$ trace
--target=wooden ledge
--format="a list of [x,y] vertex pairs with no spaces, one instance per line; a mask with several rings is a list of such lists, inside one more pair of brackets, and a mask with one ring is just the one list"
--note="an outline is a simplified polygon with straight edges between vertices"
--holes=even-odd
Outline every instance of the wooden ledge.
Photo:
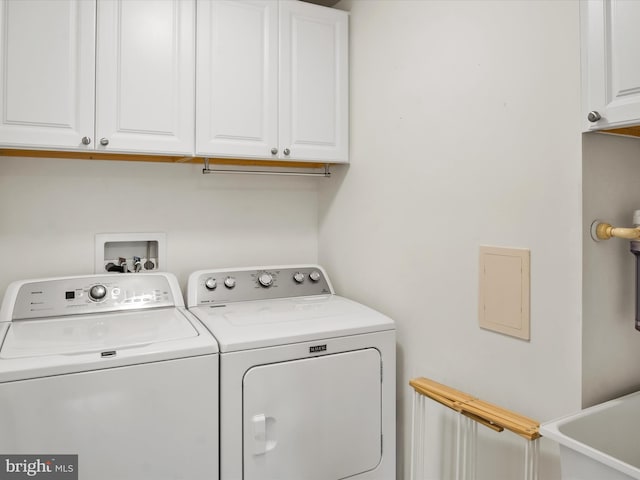
[[605,130],[599,130],[600,133],[603,133],[628,136],[640,137],[640,126],[632,126],[630,127],[624,127]]
[[481,400],[468,394],[426,378],[421,377],[410,380],[409,384],[415,391],[436,401],[470,418],[495,431],[500,432],[506,429],[529,440],[534,440],[540,437],[539,428],[539,422],[501,407]]
[[[137,154],[126,154],[106,152],[86,151],[66,151],[34,150],[0,148],[0,156],[42,158],[97,160],[126,161],[172,163],[204,163],[204,157]],[[309,169],[315,169],[324,168],[325,163],[252,159],[210,158],[209,164],[264,167],[277,167]]]

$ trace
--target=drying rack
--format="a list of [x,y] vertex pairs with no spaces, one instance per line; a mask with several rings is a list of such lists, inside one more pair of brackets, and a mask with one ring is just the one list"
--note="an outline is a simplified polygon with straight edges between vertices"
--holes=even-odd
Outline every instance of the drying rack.
[[459,413],[457,423],[455,480],[475,480],[476,464],[477,425],[480,424],[496,432],[508,430],[526,439],[525,454],[525,480],[537,480],[539,448],[537,439],[541,436],[539,432],[539,422],[493,404],[481,400],[468,394],[426,378],[421,377],[410,380],[409,384],[414,390],[412,420],[411,480],[424,480],[424,474],[425,399],[429,398]]

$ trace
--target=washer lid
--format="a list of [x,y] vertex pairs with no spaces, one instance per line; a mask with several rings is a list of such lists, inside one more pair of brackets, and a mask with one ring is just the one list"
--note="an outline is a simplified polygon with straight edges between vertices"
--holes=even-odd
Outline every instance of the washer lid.
[[199,336],[198,332],[182,312],[174,308],[166,308],[132,312],[86,315],[35,320],[14,321],[10,324],[0,351],[0,360],[55,355],[71,355],[92,352],[108,352],[144,346]]
[[198,306],[190,309],[207,327],[218,341],[221,352],[227,352],[295,343],[318,339],[375,332],[395,329],[394,321],[374,310],[356,302],[334,295],[322,295],[320,296],[288,298],[234,303],[220,306]]

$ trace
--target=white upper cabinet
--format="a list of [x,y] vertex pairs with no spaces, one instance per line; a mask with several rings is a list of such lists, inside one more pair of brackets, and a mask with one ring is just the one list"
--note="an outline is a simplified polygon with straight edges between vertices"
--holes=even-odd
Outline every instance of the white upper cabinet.
[[197,87],[196,154],[229,157],[277,158],[277,153],[272,155],[270,150],[278,148],[278,115],[277,104],[278,82],[278,3],[269,1],[210,1],[198,1],[197,32]]
[[219,157],[242,159],[348,163],[348,13],[295,0],[196,0],[148,0],[0,0],[0,146],[12,148]]
[[346,12],[297,1],[198,0],[196,154],[202,156],[326,162],[348,162],[348,16]]
[[324,161],[348,162],[348,15],[343,11],[290,0],[280,2],[280,39],[279,138],[283,158]]
[[188,0],[99,0],[97,17],[96,116],[96,148],[100,150],[126,152],[153,152],[191,155],[193,151],[195,95],[195,3]]
[[56,149],[192,155],[194,142],[195,0],[0,0],[0,78],[8,80],[1,83],[0,109],[2,116],[0,127],[0,145],[21,148],[34,147]]
[[597,130],[640,124],[640,27],[640,0],[582,0],[581,9],[584,131]]
[[92,144],[83,145],[82,138],[87,142],[93,137],[94,127],[95,16],[96,2],[81,0],[53,1],[49,0],[32,1],[0,0],[0,130],[0,146],[78,149],[94,148]]

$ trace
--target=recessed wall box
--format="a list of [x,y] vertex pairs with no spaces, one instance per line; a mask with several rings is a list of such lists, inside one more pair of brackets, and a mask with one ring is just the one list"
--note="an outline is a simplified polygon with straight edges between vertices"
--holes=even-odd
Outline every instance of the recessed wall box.
[[166,270],[166,233],[105,233],[95,235],[95,260],[94,273],[129,273]]

